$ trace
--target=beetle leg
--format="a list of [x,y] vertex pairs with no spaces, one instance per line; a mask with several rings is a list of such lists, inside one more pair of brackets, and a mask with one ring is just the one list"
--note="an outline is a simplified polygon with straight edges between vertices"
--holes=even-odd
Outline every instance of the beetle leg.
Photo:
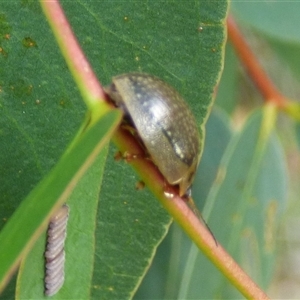
[[135,187],[137,191],[138,190],[141,190],[145,188],[145,183],[144,182],[140,180],[140,181],[137,182]]

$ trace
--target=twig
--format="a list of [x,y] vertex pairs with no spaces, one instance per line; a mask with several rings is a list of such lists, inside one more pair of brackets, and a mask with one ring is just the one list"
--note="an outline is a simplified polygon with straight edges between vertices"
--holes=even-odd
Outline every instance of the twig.
[[88,107],[91,108],[100,103],[98,102],[106,98],[103,89],[84,54],[77,40],[65,15],[58,1],[54,0],[49,1],[45,0],[46,1],[41,1],[41,5],[53,31],[57,41],[72,74]]
[[286,98],[279,91],[271,81],[266,73],[261,66],[259,62],[250,48],[244,37],[233,18],[234,17],[229,16],[227,21],[228,31],[228,36],[231,42],[235,49],[237,54],[250,77],[257,87],[262,94],[266,102],[272,102],[281,109],[285,108],[288,102]]

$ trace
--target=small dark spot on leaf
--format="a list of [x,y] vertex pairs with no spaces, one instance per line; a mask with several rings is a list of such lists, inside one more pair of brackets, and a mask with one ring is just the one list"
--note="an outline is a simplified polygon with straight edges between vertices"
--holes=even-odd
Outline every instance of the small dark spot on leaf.
[[65,104],[64,100],[62,100],[59,102],[60,106],[65,107]]
[[70,101],[66,99],[61,99],[60,101],[59,99],[59,104],[62,108],[66,108],[70,106]]
[[37,47],[37,43],[31,38],[29,37],[25,37],[22,41],[22,45],[27,48]]
[[0,14],[0,41],[4,39],[8,39],[7,37],[11,36],[10,35],[11,30],[11,26],[9,24],[6,19],[6,15],[1,13]]
[[8,53],[1,47],[0,48],[0,54],[5,57],[7,57]]
[[137,182],[135,188],[136,186],[136,190],[140,190],[144,189],[145,185],[146,184],[142,181],[139,181]]

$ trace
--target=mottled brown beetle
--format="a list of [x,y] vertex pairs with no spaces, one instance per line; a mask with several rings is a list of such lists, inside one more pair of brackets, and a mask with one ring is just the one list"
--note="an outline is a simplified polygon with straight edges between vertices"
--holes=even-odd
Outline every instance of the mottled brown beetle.
[[111,86],[106,88],[107,93],[117,106],[124,110],[125,116],[130,119],[150,156],[153,161],[170,185],[179,185],[179,192],[180,196],[189,195],[192,182],[199,162],[201,150],[199,133],[195,119],[190,109],[176,90],[172,87],[158,78],[151,75],[140,73],[129,73],[113,77]]

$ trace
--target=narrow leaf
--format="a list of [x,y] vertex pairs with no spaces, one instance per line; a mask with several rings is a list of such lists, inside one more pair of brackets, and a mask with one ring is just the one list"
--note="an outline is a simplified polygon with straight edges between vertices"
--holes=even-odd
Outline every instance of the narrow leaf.
[[0,235],[0,274],[1,288],[2,290],[12,272],[20,261],[20,260],[29,250],[33,243],[38,237],[46,225],[49,218],[56,208],[64,202],[73,190],[76,184],[95,158],[97,154],[107,142],[117,124],[120,119],[120,114],[116,112],[111,112],[106,115],[94,126],[83,135],[79,143],[67,153],[68,154],[63,156],[60,162],[51,172],[30,194],[21,204],[5,226]]

